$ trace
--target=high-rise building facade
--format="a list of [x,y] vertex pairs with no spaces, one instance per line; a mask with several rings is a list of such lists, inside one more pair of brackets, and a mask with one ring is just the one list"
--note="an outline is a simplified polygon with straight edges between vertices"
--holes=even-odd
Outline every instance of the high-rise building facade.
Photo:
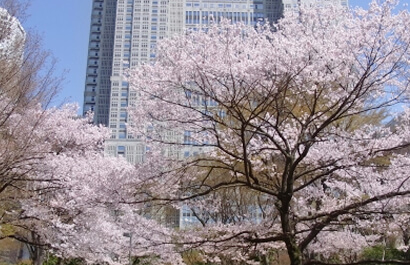
[[0,55],[3,60],[18,60],[23,57],[23,49],[25,42],[26,34],[23,28],[18,19],[9,14],[7,10],[1,7],[0,8]]
[[128,89],[128,84],[124,76],[126,69],[132,68],[144,63],[148,63],[155,58],[155,50],[158,40],[177,34],[181,34],[187,29],[194,30],[205,27],[210,23],[218,23],[223,17],[235,22],[242,22],[252,25],[264,20],[275,21],[283,15],[284,10],[290,10],[295,9],[302,4],[320,4],[335,3],[347,5],[347,0],[93,0],[86,83],[84,97],[84,112],[91,110],[95,112],[94,123],[106,125],[111,129],[111,138],[105,147],[108,154],[125,156],[130,163],[142,162],[144,147],[136,137],[127,132],[126,124],[128,120],[127,107],[136,101],[136,93]]
[[93,0],[90,28],[89,46],[86,76],[86,81],[84,95],[84,113],[90,110],[94,112],[94,123],[108,125],[110,107],[110,102],[111,84],[110,80],[112,73],[113,46],[115,33],[116,11],[117,0]]

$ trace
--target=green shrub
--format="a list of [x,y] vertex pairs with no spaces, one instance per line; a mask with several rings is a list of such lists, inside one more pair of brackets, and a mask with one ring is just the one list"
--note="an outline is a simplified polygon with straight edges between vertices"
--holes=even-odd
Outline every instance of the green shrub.
[[47,259],[43,262],[43,265],[82,265],[86,264],[84,260],[77,258],[67,259],[63,259],[54,255],[49,255]]
[[367,260],[382,260],[383,258],[383,253],[384,255],[384,260],[406,260],[406,253],[395,248],[385,248],[384,246],[380,245],[376,245],[376,246],[365,248],[362,253],[362,259]]

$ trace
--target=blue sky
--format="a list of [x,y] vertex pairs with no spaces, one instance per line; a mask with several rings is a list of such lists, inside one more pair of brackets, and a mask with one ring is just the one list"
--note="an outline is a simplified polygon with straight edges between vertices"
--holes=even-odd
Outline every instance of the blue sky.
[[90,19],[92,0],[30,0],[30,7],[28,11],[29,17],[24,26],[35,30],[43,37],[44,49],[51,51],[58,61],[58,72],[61,73],[67,71],[65,75],[65,81],[61,93],[54,103],[58,105],[63,102],[78,102],[82,107],[86,65],[88,49],[88,42]]
[[[28,11],[30,15],[24,26],[35,30],[43,37],[44,49],[51,51],[58,60],[58,72],[61,73],[67,71],[66,78],[59,96],[54,103],[56,105],[63,103],[74,102],[78,102],[82,107],[88,44],[88,39],[91,9],[92,0],[30,0],[31,5]],[[349,0],[350,6],[360,6],[366,8],[372,0]],[[401,0],[402,5],[404,3],[410,4],[410,0]]]

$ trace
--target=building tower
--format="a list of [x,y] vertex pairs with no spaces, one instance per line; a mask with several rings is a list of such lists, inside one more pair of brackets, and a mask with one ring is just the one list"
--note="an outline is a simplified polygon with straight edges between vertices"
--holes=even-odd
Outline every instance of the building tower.
[[7,10],[1,7],[0,8],[0,55],[2,59],[11,60],[17,59],[18,60],[22,58],[24,50],[24,46],[26,38],[26,34],[23,28],[18,19],[9,14]]
[[128,118],[127,107],[136,101],[136,93],[129,90],[125,77],[126,70],[151,61],[155,58],[155,50],[157,42],[164,38],[177,34],[181,34],[186,30],[197,30],[212,22],[217,22],[224,18],[237,22],[241,21],[252,26],[263,20],[275,21],[283,15],[284,10],[290,10],[295,9],[302,4],[333,3],[343,3],[347,6],[347,0],[93,0],[86,83],[84,97],[84,112],[91,110],[95,113],[94,120],[95,124],[102,124],[109,127],[111,131],[111,138],[106,145],[106,152],[114,156],[125,156],[130,163],[137,163],[142,161],[145,148],[138,138],[127,132],[126,123],[130,122]]
[[83,105],[84,114],[90,110],[94,112],[94,123],[108,126],[111,86],[110,79],[112,71],[113,48],[115,29],[116,7],[117,0],[93,0],[91,17],[90,30],[86,76],[86,81],[84,95],[84,107]]

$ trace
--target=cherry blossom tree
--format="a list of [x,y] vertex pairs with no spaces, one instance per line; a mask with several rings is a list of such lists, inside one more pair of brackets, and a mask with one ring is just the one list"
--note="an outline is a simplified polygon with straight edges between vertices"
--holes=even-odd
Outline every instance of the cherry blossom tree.
[[[387,1],[381,5],[373,3],[368,11],[358,10],[353,12],[333,7],[314,9],[304,8],[294,14],[289,14],[272,28],[267,25],[251,28],[244,25],[233,25],[226,21],[199,31],[165,40],[159,45],[155,64],[143,66],[129,72],[129,82],[139,96],[130,109],[131,120],[128,129],[146,145],[147,152],[142,164],[130,165],[120,158],[109,158],[100,153],[107,132],[102,128],[91,126],[85,119],[73,119],[75,111],[70,109],[29,112],[13,119],[15,139],[29,139],[24,135],[33,135],[35,152],[42,155],[17,169],[27,169],[27,180],[33,181],[26,194],[32,195],[21,199],[25,227],[36,232],[43,244],[62,257],[80,257],[89,262],[124,264],[130,256],[137,258],[150,257],[152,264],[183,264],[181,254],[193,250],[199,260],[217,263],[229,258],[232,262],[257,263],[256,259],[274,251],[286,251],[292,265],[307,264],[329,264],[335,260],[342,264],[369,264],[359,256],[364,247],[380,244],[388,236],[397,236],[397,246],[405,251],[409,248],[405,233],[409,220],[410,191],[408,146],[410,141],[409,79],[409,13],[405,11],[393,15],[394,1]],[[166,226],[169,207],[185,212],[186,224],[178,230]],[[395,121],[389,124],[385,120],[368,121],[382,114]],[[371,263],[405,263],[405,261],[378,260]],[[32,124],[21,129],[17,124]]]
[[44,164],[55,156],[65,156],[69,153],[80,155],[87,150],[102,150],[101,146],[107,129],[92,125],[90,118],[77,119],[77,107],[68,105],[60,109],[52,109],[44,110],[40,104],[30,106],[26,104],[26,108],[16,107],[15,100],[5,97],[0,97],[0,104],[1,112],[0,141],[1,150],[0,155],[0,197],[1,205],[0,238],[12,238],[28,244],[33,247],[32,258],[37,262],[42,249],[38,247],[44,245],[42,239],[38,237],[38,230],[32,226],[32,221],[22,208],[25,201],[35,201],[37,197],[56,188],[56,181],[43,174],[38,173],[44,169]]
[[[37,180],[35,186],[37,195],[23,202],[24,215],[29,219],[30,228],[37,232],[43,243],[52,253],[64,258],[81,258],[90,263],[127,264],[130,254],[135,258],[147,258],[152,257],[152,264],[161,264],[165,262],[182,263],[181,258],[174,250],[174,246],[171,242],[172,232],[158,224],[154,219],[147,218],[149,210],[145,204],[131,205],[123,204],[125,198],[134,197],[135,189],[139,181],[139,173],[135,167],[122,158],[106,157],[101,151],[94,148],[88,148],[81,151],[68,149],[60,153],[51,154],[42,164],[42,168],[36,171],[31,177]],[[72,144],[83,140],[83,136],[73,132]],[[38,190],[44,190],[39,195]],[[97,135],[94,131],[93,138]]]
[[[125,159],[105,156],[103,152],[103,145],[109,134],[108,128],[92,125],[92,116],[81,118],[77,116],[78,110],[77,105],[67,105],[61,108],[44,109],[38,106],[11,113],[2,126],[0,142],[3,151],[0,158],[2,172],[0,196],[19,206],[4,213],[1,228],[5,223],[18,232],[10,234],[0,234],[3,237],[11,237],[36,247],[36,263],[41,264],[43,249],[64,258],[80,258],[90,263],[103,262],[113,264],[125,264],[132,250],[132,256],[141,258],[152,257],[156,263],[171,261],[177,264],[178,259],[182,262],[180,255],[174,251],[174,245],[170,243],[173,233],[160,225],[153,219],[148,219],[148,214],[154,214],[147,204],[131,205],[123,204],[125,198],[135,198],[136,187],[143,191],[144,185],[139,185],[139,173],[136,167],[128,163]],[[129,240],[123,234],[134,234],[131,250]],[[12,197],[17,189],[19,197]],[[140,195],[141,200],[147,200]]]
[[[56,94],[63,78],[54,74],[55,63],[50,54],[42,49],[41,38],[31,31],[23,28],[21,24],[26,18],[27,1],[9,0],[0,0],[0,11],[1,15],[0,30],[0,149],[0,244],[9,244],[11,237],[29,243],[33,246],[37,245],[35,238],[26,230],[16,225],[15,221],[19,220],[21,211],[21,205],[18,199],[26,196],[25,189],[32,181],[28,177],[30,166],[36,164],[45,151],[43,142],[37,143],[37,135],[40,129],[36,126],[47,116],[39,106],[40,103],[45,109]],[[33,256],[39,248],[33,247]],[[19,244],[15,244],[17,248]]]
[[[410,198],[410,159],[404,148],[410,144],[409,73],[410,17],[408,11],[391,12],[397,2],[388,0],[380,5],[373,1],[368,11],[359,9],[352,11],[335,7],[302,8],[296,13],[289,13],[273,27],[264,24],[254,28],[227,22],[165,40],[159,45],[155,64],[143,66],[129,72],[129,82],[139,96],[130,109],[131,119],[129,130],[146,141],[149,151],[143,164],[138,165],[139,179],[134,184],[136,191],[133,197],[122,197],[122,204],[137,205],[149,199],[152,203],[169,204],[177,208],[189,208],[197,223],[184,229],[173,237],[179,251],[195,248],[205,260],[216,262],[222,256],[251,263],[249,257],[275,250],[287,251],[291,265],[310,264],[328,264],[337,257],[339,263],[364,264],[368,261],[360,261],[360,252],[365,247],[380,243],[384,234],[400,234],[400,227],[408,225]],[[396,122],[390,127],[385,122],[351,125],[356,121],[380,111]],[[409,246],[398,239],[398,246],[406,250]],[[372,263],[406,263],[402,261],[380,261]],[[228,208],[231,218],[222,218]]]

